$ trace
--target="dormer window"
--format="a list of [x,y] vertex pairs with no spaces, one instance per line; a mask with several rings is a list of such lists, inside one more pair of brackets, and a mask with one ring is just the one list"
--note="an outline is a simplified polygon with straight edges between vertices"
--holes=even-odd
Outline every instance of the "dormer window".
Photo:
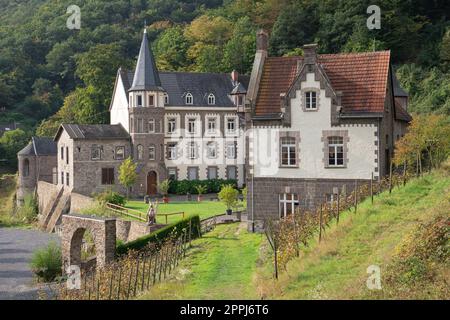
[[155,96],[151,94],[149,95],[148,96],[148,106],[150,107],[154,107],[155,105]]
[[237,98],[237,106],[243,106],[244,98],[244,96],[242,95],[238,95]]
[[212,93],[208,95],[208,105],[215,105],[215,98],[214,93],[213,95]]
[[142,99],[142,95],[137,95],[136,98],[136,105],[137,107],[141,107],[143,106],[142,102],[143,103]]
[[164,104],[167,105],[169,104],[169,97],[167,93],[164,93]]
[[187,105],[192,105],[193,103],[193,97],[191,93],[187,93],[185,99],[186,106]]
[[316,92],[314,91],[308,91],[306,92],[305,93],[305,106],[306,110],[316,110],[317,108],[317,101]]

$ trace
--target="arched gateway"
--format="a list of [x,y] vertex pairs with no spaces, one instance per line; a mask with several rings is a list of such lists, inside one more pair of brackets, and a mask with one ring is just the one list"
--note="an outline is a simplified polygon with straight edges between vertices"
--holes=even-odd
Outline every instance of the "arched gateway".
[[63,266],[65,271],[71,265],[76,265],[81,267],[81,248],[83,236],[87,229],[92,235],[96,250],[96,264],[97,268],[101,268],[114,260],[116,244],[116,218],[107,218],[93,217],[81,215],[63,215],[62,220],[62,252]]

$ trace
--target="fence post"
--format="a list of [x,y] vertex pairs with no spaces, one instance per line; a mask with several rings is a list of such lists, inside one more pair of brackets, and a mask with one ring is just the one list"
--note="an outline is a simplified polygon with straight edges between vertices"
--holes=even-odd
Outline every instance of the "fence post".
[[156,282],[156,276],[158,264],[158,252],[155,252],[154,271],[153,269],[153,286]]
[[338,192],[337,195],[337,224],[339,223],[340,209],[340,192]]
[[164,248],[165,247],[161,247],[160,251],[158,253],[160,257],[159,262],[160,260],[159,269],[159,274],[158,281],[161,281],[162,270],[163,266],[163,261],[164,257],[162,252]]
[[191,248],[191,238],[192,230],[191,232],[192,224],[192,220],[189,220],[189,248]]
[[149,262],[148,273],[147,283],[146,288],[148,289],[149,287],[151,275],[151,271],[152,263],[153,256],[150,252]]
[[109,289],[108,300],[111,300],[112,296],[113,283],[114,273],[114,269],[111,269],[111,274],[109,286],[111,287]]
[[131,287],[132,276],[133,272],[133,268],[130,268],[130,274],[128,284],[127,295],[127,299],[126,297],[127,301],[129,298]]
[[320,215],[319,222],[320,226],[319,233],[319,244],[321,241],[322,236],[323,220],[323,205],[321,202],[320,207]]
[[392,168],[393,170],[392,166],[393,168],[392,159],[390,162],[390,167],[389,182],[389,191],[390,195],[392,191]]
[[137,261],[136,272],[135,281],[133,291],[133,296],[136,296],[136,290],[138,285],[139,273],[140,257],[140,255],[137,256]]
[[403,186],[405,186],[406,182],[406,161],[404,162],[403,171]]
[[354,197],[354,201],[355,213],[357,212],[358,198],[358,186],[357,181],[355,178],[355,182]]
[[145,269],[146,271],[145,267],[147,258],[147,255],[146,255],[144,256],[143,257],[143,263],[142,272],[143,272],[142,276],[141,291],[145,290],[144,289],[145,277]]
[[370,183],[370,188],[371,202],[373,205],[373,173],[372,171]]
[[119,266],[119,272],[118,283],[117,296],[117,300],[120,300],[120,295],[121,283],[122,269],[120,265]]

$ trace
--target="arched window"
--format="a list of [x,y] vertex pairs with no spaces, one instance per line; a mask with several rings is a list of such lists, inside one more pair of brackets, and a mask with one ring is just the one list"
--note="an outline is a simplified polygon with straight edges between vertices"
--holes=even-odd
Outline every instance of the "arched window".
[[25,159],[23,163],[23,176],[25,177],[29,176],[29,160],[27,159]]
[[138,145],[137,148],[137,159],[139,160],[143,160],[143,157],[144,149],[142,145]]
[[215,105],[215,98],[214,94],[210,93],[208,96],[208,105]]
[[169,97],[167,93],[164,93],[164,104],[167,105],[169,104]]
[[193,97],[191,93],[187,93],[185,99],[186,105],[192,105],[193,103]]

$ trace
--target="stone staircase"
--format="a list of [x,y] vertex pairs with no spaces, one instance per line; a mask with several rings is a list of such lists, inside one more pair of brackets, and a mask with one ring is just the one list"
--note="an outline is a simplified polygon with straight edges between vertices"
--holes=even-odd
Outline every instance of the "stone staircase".
[[42,230],[46,230],[49,222],[63,193],[64,191],[63,187],[62,187],[56,191],[50,198],[50,199],[47,204],[44,208],[43,212],[39,215],[39,226]]
[[68,212],[70,201],[70,193],[64,193],[58,198],[56,206],[52,214],[51,215],[46,227],[46,231],[51,233],[54,229],[58,221],[63,214]]

